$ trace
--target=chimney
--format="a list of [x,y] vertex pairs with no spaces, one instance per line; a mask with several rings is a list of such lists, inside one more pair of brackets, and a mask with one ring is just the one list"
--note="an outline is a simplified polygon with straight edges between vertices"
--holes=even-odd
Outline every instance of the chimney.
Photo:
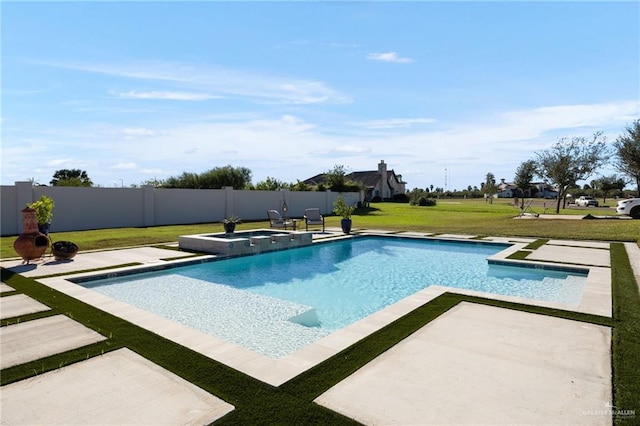
[[387,198],[390,196],[389,191],[387,184],[388,177],[387,174],[387,167],[383,159],[378,166],[378,171],[380,175],[380,191],[382,198]]

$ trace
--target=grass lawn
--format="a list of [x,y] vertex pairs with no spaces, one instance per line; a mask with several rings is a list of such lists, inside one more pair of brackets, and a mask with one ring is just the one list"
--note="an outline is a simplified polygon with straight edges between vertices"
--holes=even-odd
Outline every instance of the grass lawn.
[[[370,207],[357,210],[352,218],[354,229],[385,229],[389,230],[468,234],[483,236],[503,236],[613,241],[635,241],[640,243],[640,220],[617,220],[513,219],[520,211],[505,200],[496,200],[491,204],[481,200],[441,200],[435,207],[424,207],[393,203],[372,203]],[[52,241],[65,240],[74,242],[83,250],[91,250],[175,242],[180,235],[223,232],[222,224],[218,223],[150,227],[146,228],[123,228],[69,232],[55,232],[55,222],[51,235]],[[606,216],[615,213],[612,209],[604,208],[576,209],[561,209],[561,215],[583,216],[587,214]],[[16,236],[0,237],[0,258],[18,257],[13,248]],[[270,227],[266,220],[238,224],[237,230],[241,230]],[[340,227],[340,217],[328,216],[325,224],[329,227]],[[542,214],[544,206],[536,207],[535,211]]]
[[[312,403],[313,399],[362,366],[406,337],[462,301],[498,306],[612,327],[613,405],[621,409],[637,411],[636,419],[614,418],[615,423],[620,425],[635,424],[640,416],[640,298],[632,269],[621,241],[640,242],[640,221],[626,220],[511,219],[519,211],[506,203],[477,201],[453,200],[431,207],[414,207],[403,204],[374,204],[368,209],[362,209],[353,217],[355,229],[413,230],[422,232],[506,236],[538,237],[541,245],[548,238],[618,241],[611,245],[611,263],[613,286],[613,318],[603,317],[447,293],[426,304],[279,387],[270,386],[130,323],[47,287],[35,281],[2,268],[2,280],[18,291],[52,307],[52,311],[2,321],[1,326],[56,314],[64,314],[108,337],[106,341],[3,370],[0,375],[0,384],[4,385],[123,347],[128,347],[155,363],[171,371],[236,406],[236,410],[220,420],[221,424],[355,424],[352,420]],[[51,239],[75,241],[83,250],[114,248],[176,241],[179,235],[222,231],[222,224],[208,224],[54,233]],[[2,237],[2,257],[15,257],[12,247],[15,237]],[[241,224],[238,229],[268,227],[267,221]],[[339,226],[339,217],[327,217],[327,226]]]

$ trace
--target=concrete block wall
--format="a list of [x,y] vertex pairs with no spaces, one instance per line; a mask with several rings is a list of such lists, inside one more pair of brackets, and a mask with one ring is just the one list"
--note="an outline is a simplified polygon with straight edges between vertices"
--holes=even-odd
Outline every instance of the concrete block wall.
[[308,191],[265,191],[235,190],[230,187],[219,189],[171,189],[146,186],[139,188],[124,188],[32,186],[30,182],[16,182],[14,186],[0,185],[0,236],[17,235],[22,232],[22,210],[27,204],[36,200],[42,195],[50,196],[55,202],[51,232],[130,227],[145,227],[165,225],[221,222],[226,217],[235,215],[246,221],[267,219],[267,210],[274,209],[282,212],[283,201],[288,205],[287,218],[302,218],[305,208],[319,208],[322,214],[332,214],[334,200],[341,196],[350,204],[354,205],[363,199],[363,193],[344,193]]

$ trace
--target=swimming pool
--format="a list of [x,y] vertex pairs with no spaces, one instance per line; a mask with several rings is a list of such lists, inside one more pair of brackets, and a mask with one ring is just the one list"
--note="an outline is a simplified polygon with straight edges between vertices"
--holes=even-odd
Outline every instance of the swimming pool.
[[179,267],[166,270],[86,282],[83,286],[207,333],[239,344],[273,358],[283,357],[327,335],[431,285],[439,285],[568,304],[579,304],[586,280],[586,273],[489,264],[486,258],[506,249],[506,244],[383,237],[364,237],[340,241],[320,243],[307,247]]

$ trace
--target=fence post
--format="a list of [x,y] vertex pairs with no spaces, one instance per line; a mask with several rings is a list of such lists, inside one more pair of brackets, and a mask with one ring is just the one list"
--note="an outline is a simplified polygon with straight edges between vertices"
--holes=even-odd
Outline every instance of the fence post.
[[156,225],[155,220],[155,187],[152,185],[142,185],[143,208],[144,226],[148,227]]
[[326,214],[330,214],[333,213],[333,203],[332,194],[331,190],[327,189],[326,191],[325,189],[325,202]]
[[234,190],[232,186],[226,186],[222,188],[225,190],[225,218],[228,218],[234,215],[234,196],[235,198]]

